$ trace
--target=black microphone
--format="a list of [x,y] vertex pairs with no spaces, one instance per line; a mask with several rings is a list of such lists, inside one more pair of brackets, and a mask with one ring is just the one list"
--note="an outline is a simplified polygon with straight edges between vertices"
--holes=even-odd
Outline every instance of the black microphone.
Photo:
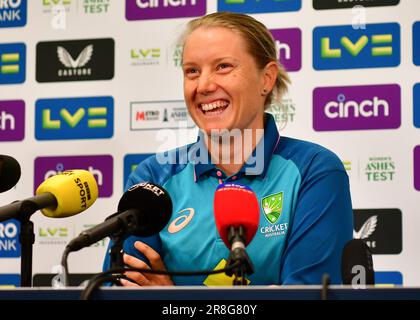
[[365,242],[361,239],[353,239],[348,242],[345,246],[342,253],[342,265],[341,272],[343,284],[348,285],[375,285],[374,276],[374,270],[373,265],[372,254],[370,249]]
[[0,193],[7,191],[15,186],[19,180],[21,175],[21,169],[19,164],[17,160],[10,156],[4,155],[0,155]]
[[77,251],[85,247],[89,246],[106,237],[113,236],[123,236],[127,237],[131,235],[146,237],[153,235],[161,231],[169,221],[172,213],[172,201],[167,191],[162,187],[149,182],[144,182],[132,186],[128,191],[123,194],[118,206],[118,212],[110,216],[103,222],[89,229],[84,231],[77,237],[70,241],[65,250],[69,252]]

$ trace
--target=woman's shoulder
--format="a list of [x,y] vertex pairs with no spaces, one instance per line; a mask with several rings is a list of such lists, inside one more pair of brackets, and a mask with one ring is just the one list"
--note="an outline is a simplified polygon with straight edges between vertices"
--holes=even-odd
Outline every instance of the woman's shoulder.
[[161,185],[165,183],[169,178],[183,170],[188,165],[188,151],[192,145],[186,145],[181,147],[175,148],[167,151],[154,154],[140,162],[135,169],[130,175],[130,179],[132,183],[136,183],[144,181],[148,181],[160,184]]
[[332,171],[336,170],[341,171],[345,171],[343,164],[339,157],[331,150],[319,144],[309,141],[288,137],[282,136],[278,145],[274,153],[282,157],[295,163],[300,171],[306,171],[309,169],[324,171]]

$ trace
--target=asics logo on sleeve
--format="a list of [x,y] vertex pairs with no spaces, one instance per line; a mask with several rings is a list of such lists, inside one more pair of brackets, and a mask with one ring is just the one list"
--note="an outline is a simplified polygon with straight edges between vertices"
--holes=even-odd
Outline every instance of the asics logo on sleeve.
[[185,214],[180,216],[171,222],[171,223],[168,227],[168,232],[172,234],[176,233],[180,231],[188,225],[194,216],[195,212],[196,211],[192,208],[187,208],[178,212],[178,214],[180,214],[184,212],[188,212],[188,214]]

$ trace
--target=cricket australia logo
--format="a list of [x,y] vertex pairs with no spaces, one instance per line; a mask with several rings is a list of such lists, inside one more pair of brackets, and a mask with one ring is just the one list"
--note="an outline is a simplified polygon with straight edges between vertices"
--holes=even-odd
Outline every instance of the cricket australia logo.
[[279,193],[271,195],[268,196],[262,199],[262,206],[264,214],[267,220],[272,224],[276,223],[277,221],[280,217],[282,212],[283,206],[283,192],[279,192]]
[[62,69],[58,70],[58,76],[62,76],[91,75],[91,68],[82,68],[91,60],[93,52],[93,45],[89,45],[85,47],[75,60],[73,58],[69,52],[63,47],[59,46],[57,48],[58,59],[63,65],[70,69]]

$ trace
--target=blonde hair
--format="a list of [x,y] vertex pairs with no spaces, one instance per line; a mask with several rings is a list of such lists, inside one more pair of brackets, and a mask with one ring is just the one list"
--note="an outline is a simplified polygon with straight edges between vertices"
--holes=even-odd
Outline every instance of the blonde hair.
[[253,56],[258,66],[262,70],[269,62],[275,62],[278,66],[279,71],[277,77],[273,90],[267,96],[265,103],[265,108],[269,107],[273,100],[279,100],[287,90],[290,79],[284,67],[279,62],[277,56],[277,51],[273,37],[265,25],[248,15],[229,12],[218,12],[194,19],[188,22],[186,29],[179,39],[179,44],[183,49],[187,38],[194,30],[203,27],[223,27],[239,33],[245,41],[248,47],[249,54]]

